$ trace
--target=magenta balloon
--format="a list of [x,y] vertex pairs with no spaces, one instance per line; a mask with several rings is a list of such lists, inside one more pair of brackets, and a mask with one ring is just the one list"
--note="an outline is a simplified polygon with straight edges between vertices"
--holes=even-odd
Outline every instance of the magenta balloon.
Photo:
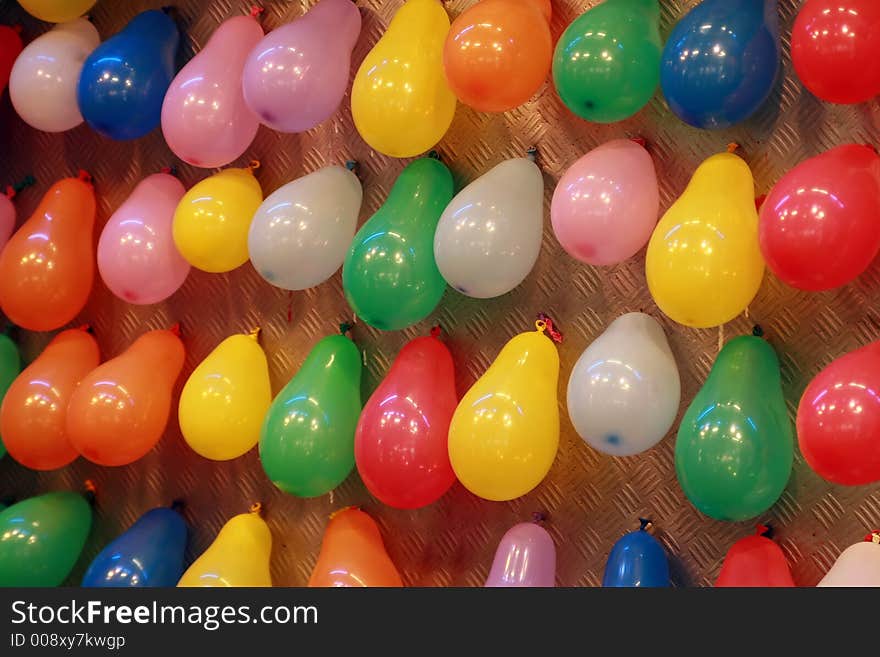
[[161,117],[162,130],[167,144],[179,158],[195,166],[206,168],[221,167],[240,157],[250,145],[258,131],[259,121],[244,102],[241,86],[242,71],[249,53],[263,36],[263,29],[254,17],[238,16],[223,22],[212,35],[203,49],[192,58],[174,78],[164,98]]
[[605,143],[582,156],[565,172],[555,189],[551,205],[551,222],[556,237],[567,253],[577,260],[593,265],[607,265],[619,263],[635,255],[648,241],[657,222],[659,210],[659,192],[655,168],[650,155],[642,146],[631,140],[619,139]]
[[556,551],[551,537],[542,527],[534,523],[523,523],[514,526],[503,536],[497,549],[491,571],[485,585],[487,587],[555,587],[556,561]]
[[162,173],[149,176],[139,183],[132,193],[110,218],[102,231],[97,248],[97,262],[100,274],[107,287],[118,297],[133,304],[150,304],[159,302],[170,296],[182,285],[190,270],[190,264],[177,252],[172,235],[172,223],[175,210],[186,189],[176,177]]
[[336,112],[346,91],[350,75],[351,53],[357,41],[361,28],[360,11],[352,0],[321,0],[311,10],[301,17],[272,31],[260,41],[248,57],[243,76],[243,91],[247,104],[266,126],[281,132],[294,133],[306,131],[326,120]]
[[0,191],[0,251],[6,245],[14,230],[16,222],[16,209],[11,199]]

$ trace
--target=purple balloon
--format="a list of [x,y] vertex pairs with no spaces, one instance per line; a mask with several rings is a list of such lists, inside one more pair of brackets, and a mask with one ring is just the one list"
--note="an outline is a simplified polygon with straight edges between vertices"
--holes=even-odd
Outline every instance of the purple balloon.
[[555,587],[556,557],[555,546],[549,534],[540,526],[534,523],[521,523],[512,528],[503,536],[497,549],[491,571],[485,585],[487,587]]

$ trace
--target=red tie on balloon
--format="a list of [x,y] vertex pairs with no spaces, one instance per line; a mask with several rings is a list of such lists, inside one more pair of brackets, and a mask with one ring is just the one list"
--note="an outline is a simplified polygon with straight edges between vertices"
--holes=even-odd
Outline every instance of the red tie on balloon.
[[549,337],[556,343],[562,343],[564,338],[563,333],[556,328],[552,319],[546,313],[540,313],[538,316],[538,320],[544,323],[544,329]]

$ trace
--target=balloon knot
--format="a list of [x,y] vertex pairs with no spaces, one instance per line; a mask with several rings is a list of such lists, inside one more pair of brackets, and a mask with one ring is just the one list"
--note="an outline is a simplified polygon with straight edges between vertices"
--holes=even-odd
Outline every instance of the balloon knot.
[[756,324],[753,328],[752,331],[752,335],[755,337],[763,337],[764,333],[763,328],[759,325]]
[[172,333],[175,337],[180,338],[181,336],[181,327],[180,322],[177,322],[167,330]]
[[736,142],[732,142],[727,145],[727,152],[729,153],[733,153],[739,148],[739,144],[735,143]]
[[256,18],[265,11],[264,8],[257,5],[252,5],[250,9],[249,14],[251,17]]
[[436,325],[431,328],[430,332],[430,336],[434,338],[439,338],[441,334],[442,330],[441,326],[440,325]]
[[259,502],[253,502],[249,508],[249,512],[253,514],[260,514],[262,509],[262,504]]
[[14,187],[12,185],[8,185],[6,188],[5,193],[6,197],[10,199],[10,200],[15,198],[16,194]]
[[92,184],[93,180],[92,176],[89,173],[82,169],[81,168],[78,172],[77,178],[82,181],[88,184]]
[[185,503],[183,499],[179,498],[173,500],[170,506],[171,509],[181,514],[185,507]]
[[94,331],[90,324],[86,323],[85,323],[75,327],[75,330],[78,330],[86,332],[90,334],[94,335]]
[[633,142],[644,148],[648,147],[647,146],[647,141],[644,137],[638,136],[630,138],[631,139],[629,140]]
[[556,343],[562,343],[564,337],[562,332],[555,326],[553,321],[549,316],[544,313],[539,313],[535,326],[538,331],[546,331],[548,336]]
[[161,173],[177,177],[178,173],[176,166],[171,165],[171,166],[162,167],[159,172]]
[[761,536],[767,538],[772,538],[774,532],[772,527],[768,525],[762,524],[756,525],[756,535]]
[[535,146],[531,146],[533,147],[528,148],[526,155],[529,160],[534,163],[537,159],[538,154],[538,150]]
[[544,512],[537,511],[532,513],[532,522],[539,525],[546,521],[547,517]]
[[439,152],[435,150],[433,150],[429,152],[428,157],[435,160],[442,161],[442,160],[441,156]]
[[6,196],[10,199],[14,198],[18,193],[30,186],[34,185],[36,182],[36,178],[32,175],[28,174],[21,181],[14,185],[7,186],[6,191]]
[[358,162],[354,160],[347,160],[344,167],[350,171],[355,172],[358,170],[359,166]]
[[640,524],[639,531],[647,531],[654,525],[650,519],[642,518],[640,516],[639,520]]
[[866,542],[870,542],[876,544],[880,544],[880,529],[877,529],[866,535],[864,539]]
[[254,339],[254,340],[258,340],[261,332],[261,328],[259,327],[255,327],[255,328],[251,330],[248,332],[248,336]]
[[344,322],[339,324],[339,330],[341,335],[345,335],[350,332],[353,327],[352,323]]
[[255,171],[261,167],[261,164],[259,160],[255,159],[250,161],[248,167],[251,171]]
[[96,487],[94,483],[91,479],[86,479],[83,484],[85,491],[84,496],[89,504],[92,506],[94,506],[96,502],[96,495],[97,491]]
[[166,14],[170,14],[171,12],[174,8],[173,6],[168,5],[166,6],[161,7],[161,11]]

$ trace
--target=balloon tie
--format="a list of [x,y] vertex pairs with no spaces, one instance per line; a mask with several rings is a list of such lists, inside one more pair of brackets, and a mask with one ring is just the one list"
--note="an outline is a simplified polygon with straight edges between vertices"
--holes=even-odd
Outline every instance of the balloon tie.
[[760,211],[761,208],[767,197],[767,194],[763,194],[756,197],[755,201],[755,205],[756,211]]
[[84,486],[85,492],[84,496],[90,505],[94,506],[96,502],[96,495],[97,491],[96,487],[94,483],[91,479],[86,479],[83,484]]
[[180,322],[177,322],[167,330],[175,336],[175,337],[180,338],[181,336],[181,327]]
[[639,531],[647,531],[652,528],[653,524],[650,519],[642,518],[640,516],[639,520],[640,524]]
[[735,143],[736,142],[732,142],[727,145],[727,152],[729,153],[733,153],[739,148],[739,144]]
[[166,14],[170,14],[174,7],[170,5],[165,6],[161,7],[161,11]]
[[248,336],[255,340],[256,341],[258,340],[261,332],[261,328],[260,327],[256,327],[254,328],[248,332]]
[[866,535],[864,539],[866,542],[870,542],[876,544],[880,544],[880,529],[877,529]]
[[756,535],[761,536],[767,538],[772,538],[774,531],[771,525],[760,524],[756,525]]
[[540,525],[546,521],[547,517],[544,512],[537,511],[532,513],[532,523]]
[[535,324],[537,330],[542,332],[546,331],[548,336],[556,343],[562,343],[564,337],[562,332],[555,326],[553,321],[549,316],[544,313],[540,313]]
[[251,170],[252,172],[260,168],[261,164],[259,160],[258,159],[254,159],[249,162],[249,163],[247,168]]
[[442,329],[440,325],[439,324],[434,326],[433,326],[430,331],[430,335],[431,337],[439,339],[440,335],[441,335]]
[[262,509],[262,504],[259,502],[253,502],[249,508],[249,513],[256,514],[260,514]]
[[177,177],[178,173],[176,166],[173,165],[164,167],[160,168],[160,173],[174,176]]
[[631,141],[637,144],[643,148],[647,148],[647,141],[644,137],[638,136],[634,137],[631,137],[630,140]]
[[345,162],[345,168],[353,173],[357,173],[359,167],[359,163],[354,160],[349,160]]
[[762,327],[761,326],[756,324],[753,328],[752,331],[752,335],[755,337],[759,337],[759,338],[764,336],[764,332]]
[[531,162],[535,163],[537,159],[538,153],[538,149],[534,146],[532,146],[527,149],[526,156]]
[[81,168],[78,172],[77,178],[82,181],[88,184],[92,184],[93,180],[92,176],[86,171]]
[[429,158],[434,159],[439,161],[443,161],[439,152],[435,150],[431,150],[428,155]]
[[352,323],[346,322],[342,322],[344,323],[340,323],[339,328],[340,334],[344,336],[349,333],[353,327]]
[[10,199],[14,198],[18,193],[30,186],[34,185],[36,182],[36,178],[32,175],[28,173],[21,181],[14,185],[7,186],[6,191],[6,196]]
[[179,498],[173,500],[170,506],[171,510],[181,513],[185,507],[185,503],[183,499]]
[[260,16],[265,10],[264,8],[257,5],[252,5],[249,13],[252,18],[256,18]]

